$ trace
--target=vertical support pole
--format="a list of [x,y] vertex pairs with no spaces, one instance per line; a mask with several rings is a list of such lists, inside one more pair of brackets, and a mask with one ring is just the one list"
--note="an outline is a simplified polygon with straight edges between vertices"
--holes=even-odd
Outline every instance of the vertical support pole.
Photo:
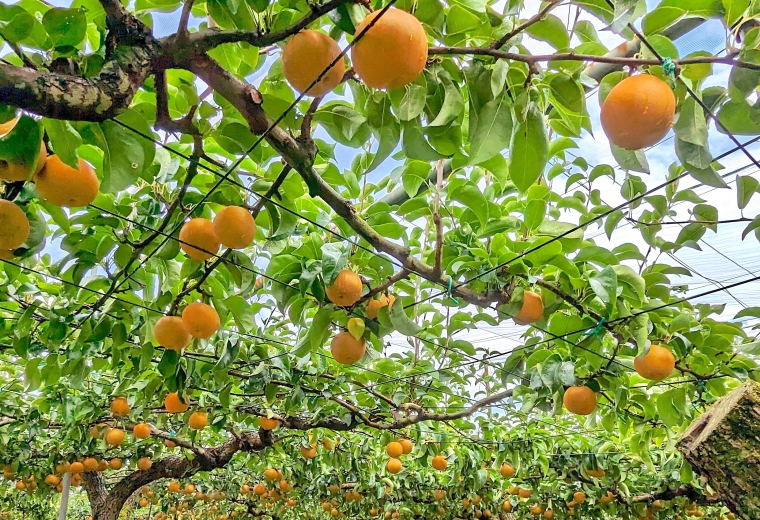
[[65,520],[67,515],[68,502],[70,489],[71,477],[71,472],[65,472],[63,479],[63,487],[61,495],[60,508],[58,518],[58,520]]

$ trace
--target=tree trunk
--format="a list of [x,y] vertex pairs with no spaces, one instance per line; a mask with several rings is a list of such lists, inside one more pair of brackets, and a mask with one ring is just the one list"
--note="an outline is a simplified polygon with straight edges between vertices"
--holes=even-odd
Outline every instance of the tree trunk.
[[742,520],[757,520],[760,516],[760,384],[750,381],[721,399],[691,425],[678,443],[678,449],[698,474],[704,476],[726,505]]

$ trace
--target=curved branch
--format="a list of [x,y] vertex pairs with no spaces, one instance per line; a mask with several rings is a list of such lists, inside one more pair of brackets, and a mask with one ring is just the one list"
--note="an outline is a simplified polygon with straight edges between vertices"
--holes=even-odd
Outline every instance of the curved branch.
[[292,25],[279,31],[264,34],[260,31],[207,29],[190,34],[180,32],[160,40],[160,44],[164,47],[167,53],[180,62],[195,55],[203,54],[220,45],[231,43],[244,42],[256,47],[266,47],[284,40],[290,36],[295,34],[317,19],[351,0],[331,0],[322,5],[313,6],[310,12]]
[[270,432],[257,433],[233,434],[228,440],[216,447],[205,450],[194,459],[178,456],[167,457],[157,461],[147,470],[137,470],[122,479],[106,494],[100,473],[84,472],[83,482],[92,506],[94,519],[116,519],[126,501],[140,488],[161,478],[181,479],[201,471],[209,471],[226,466],[237,452],[259,452],[274,444]]

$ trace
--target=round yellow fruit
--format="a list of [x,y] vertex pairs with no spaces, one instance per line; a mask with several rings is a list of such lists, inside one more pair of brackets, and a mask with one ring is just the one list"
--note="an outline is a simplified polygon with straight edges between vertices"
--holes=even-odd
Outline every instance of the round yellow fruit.
[[190,258],[197,261],[204,261],[216,255],[220,247],[220,242],[216,235],[213,223],[207,219],[203,218],[193,218],[182,226],[179,235],[180,247],[185,253]]
[[636,357],[634,360],[634,370],[642,377],[654,381],[659,381],[669,378],[675,368],[675,358],[671,352],[666,348],[659,345],[652,344],[648,352],[645,356]]
[[364,338],[357,339],[348,332],[344,331],[336,335],[331,342],[331,352],[336,362],[346,365],[351,365],[357,362],[365,355],[366,347]]
[[636,150],[655,145],[666,136],[672,125],[676,108],[676,99],[672,89],[667,83],[656,77],[648,74],[641,74],[624,79],[614,87],[607,96],[602,106],[600,115],[602,127],[610,142],[623,149]]
[[156,342],[165,348],[180,352],[191,343],[192,337],[185,326],[183,319],[177,316],[164,316],[159,319],[154,326],[153,333]]
[[586,386],[571,386],[565,392],[563,398],[563,403],[566,409],[571,413],[584,416],[592,413],[597,408],[597,395],[592,389]]
[[428,56],[428,46],[427,37],[421,24],[416,17],[400,9],[392,8],[384,12],[380,10],[369,14],[356,28],[355,39],[351,54],[354,69],[363,82],[370,87],[380,89],[393,89],[402,87],[414,81],[423,72]]
[[[345,71],[345,64],[343,59],[337,59],[342,52],[336,41],[327,35],[318,31],[305,29],[301,31],[292,37],[283,48],[282,57],[283,74],[290,85],[300,93],[305,93],[310,96],[321,97],[333,90],[342,81]],[[320,80],[315,85],[310,86],[321,76]],[[327,72],[322,74],[329,67]],[[330,66],[335,61],[334,66]]]
[[44,167],[33,177],[38,192],[46,201],[54,205],[64,207],[83,207],[94,201],[98,194],[100,183],[94,169],[85,160],[79,159],[78,169],[65,164],[57,155],[52,155],[47,158]]
[[182,322],[187,332],[192,336],[199,339],[206,339],[214,335],[220,329],[220,318],[216,310],[211,306],[205,303],[199,302],[195,302],[188,305],[182,313]]
[[326,288],[326,294],[331,301],[337,305],[345,307],[353,305],[361,298],[362,290],[362,281],[358,274],[348,269],[345,269],[340,272],[332,285]]
[[228,206],[218,212],[213,221],[213,225],[216,236],[224,247],[235,249],[243,249],[249,246],[253,242],[256,232],[256,223],[250,211],[240,206]]
[[521,308],[517,315],[513,319],[518,325],[527,325],[540,320],[543,315],[544,310],[544,306],[542,298],[539,294],[531,291],[524,291],[523,296],[523,303]]
[[8,200],[0,199],[0,250],[10,251],[18,248],[26,241],[30,232],[30,223],[24,211],[16,204]]

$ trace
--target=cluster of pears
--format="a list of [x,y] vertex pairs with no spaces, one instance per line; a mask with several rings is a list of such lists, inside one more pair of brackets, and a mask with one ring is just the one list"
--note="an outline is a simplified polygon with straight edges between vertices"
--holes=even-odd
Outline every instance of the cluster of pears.
[[[90,164],[79,158],[77,168],[68,165],[56,155],[48,155],[44,142],[40,139],[39,148],[39,153],[33,163],[27,163],[20,159],[4,160],[0,161],[0,180],[11,182],[26,181],[32,179],[40,196],[50,204],[61,207],[82,207],[91,203],[98,195],[100,183],[94,170]],[[16,117],[0,125],[0,138],[9,134],[20,121],[20,117]]]
[[402,438],[397,441],[391,441],[386,446],[386,453],[391,457],[386,466],[387,471],[392,474],[396,474],[400,472],[403,466],[401,461],[399,460],[402,455],[407,455],[413,451],[413,443],[408,439]]
[[[335,280],[325,291],[329,300],[336,305],[343,307],[350,307],[354,305],[361,299],[363,287],[361,276],[349,269],[342,269]],[[364,337],[357,338],[347,330],[336,335],[331,342],[331,353],[337,362],[346,365],[352,365],[361,359],[366,354],[366,346]],[[391,294],[380,294],[377,298],[373,298],[368,301],[365,308],[365,316],[369,319],[376,319],[380,309],[384,307],[391,307],[397,298]]]
[[180,352],[189,345],[193,339],[207,339],[214,335],[219,329],[221,325],[220,317],[214,307],[202,302],[194,302],[185,307],[181,316],[163,316],[154,324],[153,334],[157,343],[164,348]]
[[212,221],[208,219],[199,217],[190,220],[184,224],[179,233],[180,246],[187,256],[196,261],[204,261],[214,256],[222,245],[231,249],[243,249],[247,247],[253,242],[256,232],[256,225],[252,213],[245,208],[238,206],[227,206],[218,212]]
[[[354,35],[355,41],[351,49],[351,59],[354,71],[367,86],[379,89],[395,89],[411,83],[423,72],[428,56],[428,41],[423,27],[413,15],[399,9],[392,8],[385,11],[376,11],[369,14],[357,27]],[[324,33],[309,29],[301,31],[292,37],[283,48],[282,65],[285,78],[298,92],[316,97],[323,97],[342,82],[346,68],[337,42]]]

